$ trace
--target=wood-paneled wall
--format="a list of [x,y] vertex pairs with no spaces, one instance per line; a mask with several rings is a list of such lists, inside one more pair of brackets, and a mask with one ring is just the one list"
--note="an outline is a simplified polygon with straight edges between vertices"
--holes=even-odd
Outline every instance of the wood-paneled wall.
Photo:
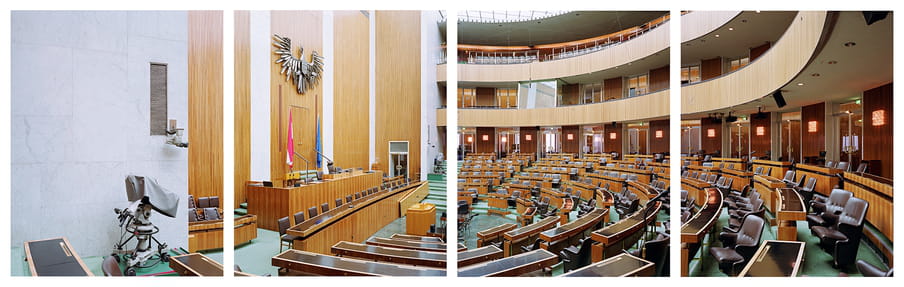
[[[582,138],[580,132],[581,131],[579,126],[562,126],[562,153],[571,153],[578,154],[581,150],[581,140]],[[568,141],[568,134],[572,134],[572,139]]]
[[615,78],[605,79],[603,84],[604,96],[605,100],[614,99],[618,99],[623,97],[623,77],[617,77]]
[[[670,134],[669,119],[662,120],[650,121],[649,125],[650,135],[650,147],[649,151],[651,154],[660,153],[668,153],[670,144]],[[662,138],[656,138],[656,131],[661,129],[662,133]]]
[[[491,153],[495,152],[495,145],[496,141],[495,128],[491,127],[476,127],[476,136],[475,140],[476,144],[476,153]],[[487,140],[484,140],[485,135]]]
[[[307,167],[314,170],[316,166],[315,140],[316,136],[316,114],[322,114],[322,84],[316,85],[304,94],[297,93],[295,86],[291,82],[286,80],[286,76],[280,74],[281,68],[278,64],[271,64],[270,78],[271,120],[270,124],[271,144],[270,170],[271,178],[275,185],[281,186],[289,168],[286,163],[287,154],[286,147],[289,112],[293,114],[293,133],[295,145],[295,152],[303,156],[312,163]],[[297,53],[299,47],[304,47],[304,60],[309,61],[313,50],[323,56],[322,33],[322,11],[271,11],[271,32],[291,39],[293,53]],[[294,170],[300,170],[305,168],[305,161],[295,156],[294,163]],[[271,63],[275,62],[278,58],[276,54],[270,53]],[[328,72],[330,67],[325,67]]]
[[376,162],[384,172],[388,172],[389,160],[389,141],[409,141],[409,177],[414,178],[420,170],[420,108],[421,97],[420,44],[420,11],[377,11],[375,15],[376,47],[376,116]]
[[582,96],[580,90],[580,84],[568,84],[566,85],[562,85],[561,90],[562,88],[561,101],[561,105],[573,105],[581,103]]
[[650,70],[649,73],[649,91],[657,91],[669,88],[669,80],[670,74],[668,65],[662,67]]
[[[538,131],[539,131],[538,127],[520,127],[519,131],[520,135],[520,149],[521,153],[537,153]],[[531,135],[531,140],[527,140],[527,135]]]
[[354,167],[369,168],[369,162],[369,51],[369,19],[359,11],[333,11],[334,46],[334,67],[327,67],[327,73],[332,72],[334,76],[334,93],[333,120],[334,126],[333,135],[334,153],[332,158],[337,166],[345,168]]
[[[888,84],[863,92],[863,102],[864,134],[863,145],[863,160],[870,160],[870,173],[878,175],[889,179],[893,178],[893,99],[893,83]],[[879,110],[884,110],[885,124],[878,126],[874,126],[873,116],[873,112]]]
[[216,196],[223,198],[223,60],[223,15],[221,11],[189,11],[188,17],[188,129],[190,144],[188,151],[188,192],[195,197]]
[[722,74],[722,58],[720,57],[709,59],[705,59],[701,61],[701,77],[703,81],[721,76]]
[[496,106],[495,95],[495,88],[478,87],[476,90],[476,106]]
[[[756,114],[749,115],[750,121],[750,150],[756,152],[751,156],[755,156],[759,158],[764,158],[767,151],[771,150],[771,113],[766,113],[766,115],[763,119],[756,118]],[[757,127],[762,127],[764,131],[763,135],[757,135]],[[775,154],[774,150],[771,154]]]
[[[701,118],[701,149],[709,154],[717,151],[721,151],[722,147],[722,143],[721,139],[722,135],[722,125],[721,121],[715,121],[711,119],[707,118]],[[715,132],[714,137],[708,137],[709,132],[707,131],[712,128]]]
[[681,30],[681,39],[682,43],[699,38],[721,27],[739,15],[743,11],[707,11],[704,13],[688,13],[680,16],[683,24],[680,28]]
[[234,196],[233,208],[238,208],[241,203],[245,202],[245,182],[250,181],[250,145],[251,137],[250,114],[251,97],[250,88],[250,11],[235,11],[234,60],[234,165]]
[[767,52],[771,46],[771,42],[767,42],[757,47],[750,48],[749,57],[749,61],[752,61],[751,62],[755,60]]
[[[622,128],[623,124],[619,123],[612,124],[610,123],[604,125],[604,152],[616,152],[623,155],[623,148],[622,144],[624,133],[622,132]],[[615,133],[616,137],[615,139],[611,139],[611,133]]]
[[[825,103],[820,103],[807,106],[801,107],[801,154],[804,158],[809,157],[818,157],[820,152],[821,151],[825,151]],[[816,132],[809,132],[809,124],[812,120],[816,122]]]

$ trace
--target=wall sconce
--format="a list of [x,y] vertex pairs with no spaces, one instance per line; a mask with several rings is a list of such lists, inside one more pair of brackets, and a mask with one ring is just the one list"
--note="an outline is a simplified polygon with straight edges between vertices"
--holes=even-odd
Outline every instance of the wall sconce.
[[504,136],[500,138],[500,140],[502,143],[506,143],[507,141],[507,136]]
[[617,134],[614,132],[610,132],[609,137],[610,139],[615,140],[617,138]]
[[472,136],[468,136],[467,138],[467,142],[470,143],[474,142],[473,141],[473,137]]
[[881,126],[885,124],[885,111],[883,110],[877,110],[872,112],[872,126]]
[[525,141],[531,141],[532,139],[532,135],[528,134],[526,135],[525,136]]
[[570,141],[573,140],[574,136],[573,138],[573,134],[570,133],[566,135],[567,139],[568,140]]
[[173,119],[169,119],[168,126],[166,132],[166,139],[165,144],[169,144],[177,147],[188,148],[188,142],[183,142],[184,128],[177,128],[177,120]]
[[489,136],[487,134],[483,134],[485,135],[482,135],[482,139],[483,141],[487,141],[489,140]]
[[710,138],[715,138],[716,136],[716,134],[715,129],[707,129],[707,137]]
[[663,138],[663,131],[661,130],[656,130],[655,133],[655,138]]
[[756,135],[759,136],[763,136],[765,133],[765,128],[762,126],[757,126],[756,129]]
[[817,121],[809,121],[808,124],[808,129],[807,129],[809,133],[813,133],[817,132]]

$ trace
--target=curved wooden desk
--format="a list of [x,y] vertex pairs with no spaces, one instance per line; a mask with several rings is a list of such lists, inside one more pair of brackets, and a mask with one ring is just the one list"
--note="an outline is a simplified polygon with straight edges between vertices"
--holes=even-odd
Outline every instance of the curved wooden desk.
[[796,277],[802,263],[805,245],[805,242],[772,240],[767,240],[762,243],[757,251],[752,258],[747,264],[738,277]]
[[761,197],[764,201],[764,205],[768,208],[770,212],[776,212],[776,189],[786,187],[786,184],[782,181],[780,179],[769,176],[763,175],[754,175],[754,188],[760,193]]
[[503,251],[497,247],[492,245],[482,247],[468,250],[460,252],[458,252],[458,267],[460,268],[466,266],[472,265],[483,262],[499,259],[503,257]]
[[780,240],[792,241],[797,240],[797,234],[796,221],[802,221],[806,220],[807,208],[800,194],[792,188],[780,188],[775,191],[777,203],[776,205],[775,218],[778,224],[778,230],[777,239]]
[[478,238],[477,243],[477,247],[483,247],[491,244],[497,242],[501,242],[503,233],[513,230],[518,226],[512,223],[506,223],[481,231],[477,232],[476,235]]
[[539,249],[521,254],[462,268],[458,272],[458,277],[482,277],[505,276],[516,276],[540,270],[553,265],[558,261],[558,256],[546,250]]
[[503,233],[504,240],[503,243],[504,256],[509,256],[516,255],[522,252],[520,247],[529,245],[534,243],[535,239],[539,238],[540,233],[557,225],[559,218],[555,217],[548,217],[526,226]]
[[592,262],[598,262],[618,254],[632,245],[642,236],[642,231],[646,226],[654,221],[661,207],[661,201],[656,201],[652,204],[648,204],[636,212],[610,225],[594,231],[591,233],[591,237],[596,243],[592,244],[591,254]]
[[446,268],[446,252],[434,252],[377,246],[342,241],[332,246],[332,253],[341,257],[349,257],[366,259],[381,262],[440,268]]
[[561,225],[555,228],[544,231],[539,234],[539,238],[545,242],[540,243],[541,248],[548,250],[555,254],[559,254],[560,251],[569,246],[578,244],[580,239],[587,237],[588,233],[600,227],[606,215],[608,215],[609,210],[597,208],[592,211],[579,218],[574,221]]
[[681,232],[681,238],[682,276],[688,276],[690,259],[692,254],[695,254],[701,245],[702,240],[715,224],[718,219],[722,209],[723,201],[721,192],[716,188],[709,187],[705,189],[706,194],[705,203],[700,210],[690,219],[682,225]]
[[[446,252],[447,248],[447,243],[439,243],[415,241],[399,240],[377,237],[375,237],[365,242],[368,245],[388,247],[406,249],[423,251],[442,252]],[[457,246],[457,251],[462,251],[468,249],[459,243]]]
[[655,272],[655,263],[631,255],[626,253],[621,254],[586,266],[561,275],[561,277],[626,277],[653,276]]
[[442,269],[437,269],[404,265],[358,260],[295,250],[287,250],[271,258],[271,264],[277,267],[294,271],[305,274],[329,276],[446,276],[446,271]]

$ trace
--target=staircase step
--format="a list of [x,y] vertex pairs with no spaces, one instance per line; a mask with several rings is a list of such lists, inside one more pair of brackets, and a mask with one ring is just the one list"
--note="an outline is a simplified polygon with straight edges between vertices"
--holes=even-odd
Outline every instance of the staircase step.
[[246,202],[242,203],[240,205],[241,208],[246,209],[248,208],[248,203]]
[[236,215],[246,215],[247,213],[247,209],[243,208],[237,208],[233,210]]

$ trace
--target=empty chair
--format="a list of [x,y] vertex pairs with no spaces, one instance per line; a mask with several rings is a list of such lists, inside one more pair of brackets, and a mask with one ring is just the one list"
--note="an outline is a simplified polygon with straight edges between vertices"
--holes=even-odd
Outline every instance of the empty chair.
[[811,202],[811,207],[814,212],[807,215],[807,219],[808,225],[811,229],[816,226],[829,226],[834,224],[843,210],[848,201],[852,198],[853,194],[849,191],[838,189],[833,189],[828,199],[822,202],[814,201]]
[[791,170],[788,170],[782,180],[784,182],[787,184],[793,183],[795,175],[795,172]]
[[568,272],[590,264],[591,262],[591,248],[594,241],[589,238],[584,238],[579,240],[579,244],[576,246],[569,246],[560,251],[559,255],[563,264],[564,272]]
[[207,207],[219,208],[219,197],[217,196],[210,196],[209,199],[209,206]]
[[197,213],[197,209],[195,208],[189,208],[188,211],[188,216],[189,222],[195,222],[199,220]]
[[325,213],[330,210],[329,204],[328,203],[324,203],[320,205],[321,213]]
[[340,207],[343,203],[342,199],[340,198],[336,198],[334,202],[335,202],[335,206],[336,208]]
[[309,219],[312,219],[318,215],[318,210],[316,206],[312,207],[311,206],[308,210],[308,213]]
[[831,168],[835,168],[836,165],[834,161],[830,160],[828,160],[827,162],[826,160],[825,167]]
[[354,199],[356,200],[360,199],[360,194],[358,193],[354,193]]
[[831,227],[823,226],[815,226],[810,230],[815,236],[820,238],[820,246],[829,252],[833,254],[833,266],[838,267],[847,265],[853,262],[856,258],[860,240],[863,235],[862,231],[864,223],[865,216],[869,206],[869,203],[859,198],[853,197],[848,200],[835,225]]
[[209,202],[209,198],[207,197],[199,197],[198,200],[198,208],[203,208],[210,207]]
[[813,177],[807,178],[807,183],[803,187],[798,189],[798,190],[802,197],[804,201],[805,206],[809,211],[809,204],[813,197],[814,191],[816,184],[817,178]]
[[353,196],[349,195],[348,194],[345,198],[345,202],[348,203],[349,203],[353,200]]
[[305,215],[304,211],[300,211],[296,213],[293,216],[296,225],[301,223],[305,221]]
[[291,249],[293,245],[295,240],[297,237],[286,233],[290,226],[289,219],[287,216],[282,218],[278,219],[278,229],[280,237],[280,252],[282,252],[284,246],[285,246]]
[[203,209],[204,215],[205,220],[217,220],[221,219],[218,211],[217,208],[209,207]]
[[731,276],[736,276],[739,267],[743,266],[752,256],[755,253],[759,246],[764,224],[764,219],[752,215],[747,217],[736,236],[735,245],[727,247],[710,247],[710,253],[719,264],[721,270]]
[[507,202],[509,207],[515,207],[517,202],[517,197],[518,199],[521,195],[521,191],[519,190],[514,190],[511,195],[511,196],[507,198]]
[[102,265],[102,271],[104,275],[109,277],[112,276],[118,277],[123,275],[122,271],[120,268],[119,263],[116,258],[116,256],[109,256],[103,260]]
[[877,266],[875,266],[863,260],[857,260],[856,265],[859,272],[865,277],[893,277],[893,268],[889,269],[886,271]]
[[753,201],[752,205],[741,208],[734,210],[729,211],[730,216],[729,219],[729,228],[734,229],[742,225],[742,218],[744,218],[750,214],[758,214],[762,219],[765,213],[765,209],[763,205],[764,201],[760,198],[758,198]]
[[194,199],[193,195],[188,195],[188,208],[190,209],[195,208],[197,207]]
[[836,168],[841,170],[844,171],[849,171],[849,167],[850,167],[848,162],[839,162]]
[[765,169],[761,166],[757,166],[754,172],[754,174],[760,175],[763,174],[764,170]]
[[867,171],[868,167],[868,162],[861,162],[858,166],[856,170],[857,173],[864,173]]
[[806,175],[801,175],[799,179],[795,182],[791,184],[791,187],[794,188],[798,188],[803,186],[806,179],[807,178]]
[[645,243],[642,248],[638,249],[631,253],[632,255],[646,259],[648,261],[655,263],[656,271],[656,276],[669,276],[669,241],[670,237],[669,234],[659,232],[656,238]]

